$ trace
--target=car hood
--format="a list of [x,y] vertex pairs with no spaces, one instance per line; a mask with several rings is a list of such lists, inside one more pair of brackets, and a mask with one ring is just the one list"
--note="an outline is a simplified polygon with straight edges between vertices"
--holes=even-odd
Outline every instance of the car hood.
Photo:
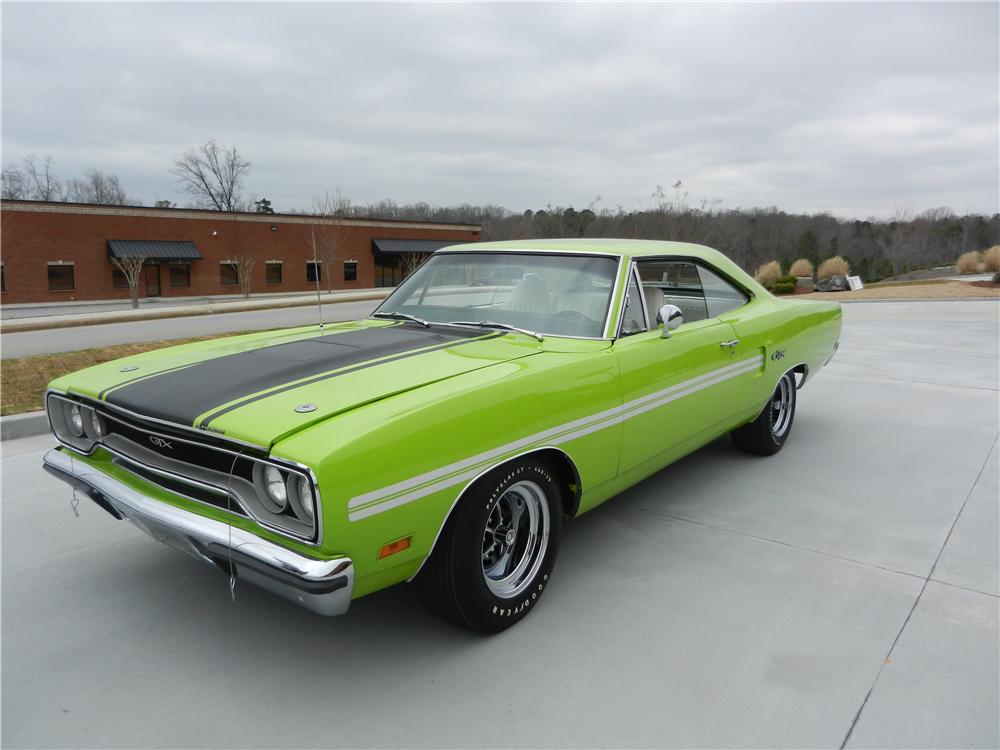
[[101,365],[53,383],[53,389],[74,391],[138,415],[186,427],[193,427],[265,447],[322,419],[426,384],[541,352],[540,343],[526,336],[505,334],[497,331],[365,320],[347,324],[249,336],[170,348]]

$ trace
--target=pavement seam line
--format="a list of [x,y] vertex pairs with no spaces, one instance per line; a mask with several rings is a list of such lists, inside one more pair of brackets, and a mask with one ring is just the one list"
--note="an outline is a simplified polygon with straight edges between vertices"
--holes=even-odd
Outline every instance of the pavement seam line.
[[951,538],[955,528],[984,472],[997,445],[1000,435],[994,439],[978,473],[969,490],[950,527],[921,588],[882,662],[857,712],[840,745],[839,750],[845,749],[878,682],[884,669],[919,603],[933,575],[947,545]]
[[999,599],[1000,599],[1000,595],[989,592],[952,583],[940,579],[930,578],[929,581],[939,585],[955,589]]
[[[923,576],[857,559],[790,543],[782,540],[770,538],[686,518],[647,508],[628,506],[637,511],[643,511],[673,520],[700,526],[708,529],[787,547],[799,551],[815,554],[833,559],[908,577],[924,580]],[[931,577],[931,582],[947,587],[996,598],[1000,598],[997,594],[952,583]]]
[[678,516],[648,508],[629,506],[634,510],[643,511],[663,517],[699,526],[713,530],[736,535],[755,540],[787,547],[799,551],[810,553],[883,571],[904,576],[924,580],[921,575],[891,568],[837,554],[798,545],[792,543],[708,523]]

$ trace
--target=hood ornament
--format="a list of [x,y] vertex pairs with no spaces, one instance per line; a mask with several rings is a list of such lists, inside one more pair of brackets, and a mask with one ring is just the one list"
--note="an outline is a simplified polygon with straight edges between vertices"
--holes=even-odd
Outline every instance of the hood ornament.
[[308,404],[302,404],[294,408],[295,413],[307,413],[315,411],[318,407],[314,404]]
[[120,369],[120,372],[124,373],[134,371],[140,369],[138,366],[127,366]]

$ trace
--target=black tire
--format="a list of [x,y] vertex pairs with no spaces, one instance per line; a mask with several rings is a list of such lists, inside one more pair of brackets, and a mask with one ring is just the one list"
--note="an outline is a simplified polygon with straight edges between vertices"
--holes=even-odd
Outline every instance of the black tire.
[[[558,551],[561,532],[562,509],[560,488],[550,467],[544,462],[531,458],[521,458],[491,472],[471,487],[451,515],[432,553],[415,581],[420,598],[432,611],[461,626],[483,633],[497,633],[517,623],[535,606],[548,584]],[[525,564],[524,572],[510,577],[509,591],[503,588],[501,549],[510,549],[509,564],[517,573],[516,559]],[[502,522],[505,510],[516,515],[517,529],[513,529],[514,516],[508,517],[506,533]],[[508,548],[503,545],[514,530],[514,539]],[[532,518],[536,523],[535,532],[531,533]],[[487,524],[493,533],[487,539]],[[496,565],[490,565],[494,557],[499,557]]]
[[761,413],[754,421],[731,432],[731,438],[734,445],[741,450],[758,455],[772,455],[778,452],[787,440],[792,428],[796,405],[796,391],[794,374],[790,372],[783,375],[779,381],[774,392]]

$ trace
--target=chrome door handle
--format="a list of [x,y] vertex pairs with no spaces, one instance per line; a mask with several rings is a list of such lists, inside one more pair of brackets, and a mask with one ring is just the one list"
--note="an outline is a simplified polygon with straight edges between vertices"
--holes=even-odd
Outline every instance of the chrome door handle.
[[725,347],[732,348],[736,346],[740,343],[738,339],[728,341],[720,342],[720,347]]

